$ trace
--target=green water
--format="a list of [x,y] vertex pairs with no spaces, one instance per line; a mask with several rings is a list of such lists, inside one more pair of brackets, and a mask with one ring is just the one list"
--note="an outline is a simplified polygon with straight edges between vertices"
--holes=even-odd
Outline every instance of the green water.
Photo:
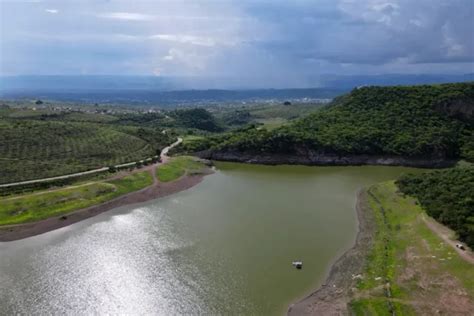
[[[358,167],[339,167],[265,166],[219,163],[217,172],[192,189],[139,205],[123,207],[63,229],[20,241],[0,244],[0,304],[6,313],[83,314],[99,313],[116,314],[213,314],[279,315],[284,313],[290,303],[304,296],[323,282],[331,263],[353,244],[357,230],[356,215],[354,209],[356,193],[359,188],[378,182],[395,178],[402,173],[417,170],[407,168],[370,166]],[[291,262],[298,259],[304,262],[303,270],[293,269]]]

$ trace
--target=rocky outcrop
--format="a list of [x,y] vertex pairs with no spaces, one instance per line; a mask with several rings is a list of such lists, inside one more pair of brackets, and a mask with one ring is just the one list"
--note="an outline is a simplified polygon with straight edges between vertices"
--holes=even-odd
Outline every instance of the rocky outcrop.
[[440,157],[432,158],[420,158],[380,155],[351,155],[343,156],[335,154],[322,153],[314,151],[306,151],[305,155],[297,154],[273,154],[245,152],[231,151],[202,151],[195,154],[196,156],[210,160],[225,161],[271,165],[286,164],[313,165],[324,165],[328,166],[332,165],[336,166],[351,165],[378,165],[405,166],[425,168],[437,168],[453,166],[457,162],[454,160],[449,160]]

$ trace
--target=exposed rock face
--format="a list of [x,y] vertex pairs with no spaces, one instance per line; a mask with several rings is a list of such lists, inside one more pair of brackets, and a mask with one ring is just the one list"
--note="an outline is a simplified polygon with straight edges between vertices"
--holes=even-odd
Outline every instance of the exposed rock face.
[[273,165],[282,164],[321,165],[381,165],[404,166],[427,168],[431,168],[448,167],[454,165],[456,161],[447,159],[442,157],[428,158],[411,158],[396,156],[390,156],[358,155],[342,156],[335,154],[322,153],[308,150],[304,155],[298,154],[272,154],[230,151],[203,151],[196,153],[197,157],[213,160]]
[[474,122],[474,102],[471,100],[456,100],[454,101],[447,102],[442,102],[435,105],[434,108],[436,111],[441,113],[450,117],[456,118],[465,121],[469,121]]

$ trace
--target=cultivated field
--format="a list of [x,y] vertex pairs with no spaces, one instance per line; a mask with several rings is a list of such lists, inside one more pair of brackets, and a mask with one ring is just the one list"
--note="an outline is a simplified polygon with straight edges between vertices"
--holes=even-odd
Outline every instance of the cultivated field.
[[156,134],[156,141],[152,143],[140,136],[140,132],[147,133],[146,129],[135,127],[120,128],[111,125],[88,123],[29,120],[0,120],[0,183],[7,183],[55,176],[134,161],[152,156],[169,142],[168,137],[149,129],[148,134]]

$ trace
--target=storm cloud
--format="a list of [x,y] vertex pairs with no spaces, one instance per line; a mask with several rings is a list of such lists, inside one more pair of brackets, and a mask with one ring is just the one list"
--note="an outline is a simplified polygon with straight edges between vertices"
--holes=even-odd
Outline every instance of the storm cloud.
[[327,73],[338,74],[431,73],[465,73],[474,71],[474,0],[338,0],[302,1],[132,1],[4,1],[0,0],[1,20],[1,75],[36,74],[101,74],[216,77],[223,78],[250,78],[256,82],[273,82],[277,85],[304,86],[308,78]]

